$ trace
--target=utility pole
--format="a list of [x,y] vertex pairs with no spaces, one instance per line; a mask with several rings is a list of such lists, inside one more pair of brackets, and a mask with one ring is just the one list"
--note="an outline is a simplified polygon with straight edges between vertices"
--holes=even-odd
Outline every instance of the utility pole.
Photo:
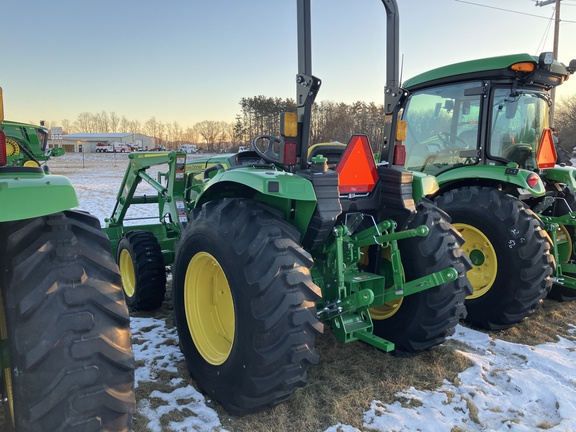
[[[554,61],[558,59],[559,32],[560,16],[560,6],[561,0],[547,0],[543,1],[537,1],[535,5],[540,7],[555,3],[555,21],[554,30],[553,51],[553,55]],[[556,88],[554,86],[550,93],[552,104],[550,115],[550,123],[553,127],[554,118],[555,98]]]

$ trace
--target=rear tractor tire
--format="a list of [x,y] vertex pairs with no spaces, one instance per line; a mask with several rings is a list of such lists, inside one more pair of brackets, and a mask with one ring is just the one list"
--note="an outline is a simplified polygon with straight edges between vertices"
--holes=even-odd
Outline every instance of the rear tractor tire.
[[127,304],[131,309],[149,311],[160,307],[164,299],[166,288],[166,271],[160,246],[154,234],[148,231],[129,231],[124,234],[118,243],[117,254],[117,261],[119,266],[122,283]]
[[[424,237],[416,237],[398,241],[406,281],[413,280],[450,267],[455,268],[460,277],[453,281],[370,309],[374,327],[373,333],[395,343],[394,355],[412,355],[431,348],[445,341],[446,337],[452,335],[457,324],[466,314],[464,303],[465,296],[473,291],[466,277],[466,271],[472,267],[462,250],[463,239],[451,226],[446,215],[430,202],[422,199],[417,206],[417,214],[406,228],[410,229],[425,224],[429,229],[429,234]],[[386,257],[385,249],[382,257]]]
[[0,331],[3,342],[7,344],[1,388],[5,411],[5,430],[14,431],[129,431],[135,406],[134,383],[134,360],[130,338],[129,317],[120,286],[120,278],[111,251],[109,240],[101,230],[98,220],[85,213],[67,211],[47,216],[0,224],[0,316]]
[[194,211],[192,218],[177,247],[174,268],[173,294],[175,317],[181,346],[190,372],[200,389],[219,402],[230,414],[243,415],[269,408],[290,398],[296,388],[306,385],[308,365],[319,362],[315,347],[316,336],[323,329],[317,318],[315,305],[320,296],[320,290],[312,281],[309,269],[313,263],[309,254],[298,244],[299,233],[273,210],[253,200],[226,199],[207,203]]
[[452,224],[463,236],[466,241],[463,248],[472,261],[473,267],[467,275],[475,291],[466,300],[468,315],[465,321],[473,326],[490,330],[506,329],[523,320],[541,305],[541,301],[550,291],[552,284],[551,276],[555,265],[553,257],[550,253],[550,240],[538,217],[519,200],[493,188],[474,186],[451,190],[436,198],[437,205],[448,213],[452,219]]

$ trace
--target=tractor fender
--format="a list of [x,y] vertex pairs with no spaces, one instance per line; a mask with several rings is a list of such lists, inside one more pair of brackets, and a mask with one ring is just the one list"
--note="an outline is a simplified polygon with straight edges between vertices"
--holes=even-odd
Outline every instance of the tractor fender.
[[439,190],[439,185],[437,180],[434,176],[420,172],[413,172],[412,190],[413,198],[415,203],[419,202],[421,198],[428,196],[433,195]]
[[40,168],[26,168],[15,167],[11,168],[3,168],[0,172],[0,217],[0,222],[19,220],[43,216],[70,209],[78,206],[78,200],[73,186],[68,178],[58,175],[45,175]]
[[245,167],[241,168],[218,171],[212,178],[208,180],[201,194],[197,197],[195,207],[212,200],[233,196],[250,198],[264,203],[281,211],[285,220],[294,225],[303,235],[306,231],[316,207],[317,199],[312,183],[303,177],[280,170]]
[[520,168],[515,164],[510,164],[505,166],[480,165],[461,167],[457,168],[435,175],[442,191],[450,184],[462,183],[463,182],[470,183],[471,180],[478,182],[487,181],[502,184],[508,184],[523,189],[523,194],[529,194],[535,197],[540,197],[545,195],[546,191],[542,179],[538,176],[537,183],[533,187],[528,184],[528,177],[535,174],[535,172]]
[[549,168],[543,176],[548,180],[553,181],[559,183],[564,183],[576,191],[576,168],[569,166],[561,166],[557,165],[553,168]]

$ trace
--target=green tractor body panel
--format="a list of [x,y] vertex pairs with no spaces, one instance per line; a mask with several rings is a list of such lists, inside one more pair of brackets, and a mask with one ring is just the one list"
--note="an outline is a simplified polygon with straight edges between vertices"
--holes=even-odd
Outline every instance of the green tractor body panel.
[[484,180],[515,186],[523,189],[523,195],[529,194],[536,197],[544,196],[546,192],[545,186],[540,178],[534,187],[530,186],[527,180],[529,176],[535,173],[524,169],[519,169],[516,164],[510,164],[510,166],[504,167],[500,166],[480,165],[475,165],[468,167],[462,167],[443,172],[437,175],[436,179],[440,185],[440,190],[444,190],[446,185],[452,185],[459,182],[475,179],[479,184]]
[[253,168],[249,167],[241,170],[221,170],[207,182],[203,191],[198,194],[197,202],[201,203],[219,196],[229,195],[230,191],[235,191],[234,196],[241,196],[247,188],[254,199],[265,203],[279,210],[284,214],[284,218],[296,227],[303,236],[316,206],[316,196],[311,183],[307,180],[297,175],[274,169],[264,170],[260,168]]
[[418,202],[421,198],[435,194],[439,189],[439,184],[437,178],[433,176],[419,172],[413,172],[413,178],[412,185],[414,202]]
[[547,180],[558,183],[566,184],[574,190],[576,190],[576,169],[573,167],[556,165],[555,167],[547,170],[542,176]]
[[57,175],[45,175],[40,169],[30,168],[20,168],[15,172],[0,170],[0,200],[3,204],[0,209],[0,222],[19,220],[42,216],[70,209],[79,205],[74,188],[68,178]]

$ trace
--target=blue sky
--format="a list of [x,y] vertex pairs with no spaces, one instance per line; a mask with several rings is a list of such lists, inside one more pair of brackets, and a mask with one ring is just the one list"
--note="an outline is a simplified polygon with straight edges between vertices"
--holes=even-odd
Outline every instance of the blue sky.
[[[261,95],[286,98],[295,96],[295,76],[297,69],[295,0],[99,0],[20,0],[3,2],[0,19],[1,60],[0,83],[4,91],[5,116],[10,119],[37,123],[41,118],[56,125],[63,119],[74,121],[79,113],[108,111],[144,122],[154,115],[161,122],[178,122],[183,128],[203,120],[233,121],[240,110],[240,98]],[[530,16],[552,17],[554,6],[536,7],[534,0],[469,0],[475,3],[522,12],[517,14],[454,0],[397,0],[400,13],[400,46],[404,59],[403,79],[429,69],[462,60],[522,52],[536,54],[543,50],[552,51],[553,25],[544,39],[549,20]],[[385,12],[380,0],[312,0],[313,73],[323,81],[318,100],[382,102],[385,79]],[[561,23],[559,60],[565,63],[576,57],[576,23]],[[576,0],[562,0],[561,15],[563,20],[576,22]],[[559,99],[576,92],[575,76],[556,92]]]

